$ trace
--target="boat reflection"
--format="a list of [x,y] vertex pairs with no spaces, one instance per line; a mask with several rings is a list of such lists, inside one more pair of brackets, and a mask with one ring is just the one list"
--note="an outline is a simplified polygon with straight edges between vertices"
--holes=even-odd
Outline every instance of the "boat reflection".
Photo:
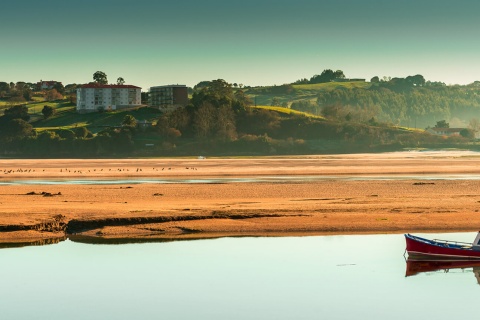
[[406,261],[406,270],[405,277],[414,276],[423,273],[433,272],[438,271],[442,271],[446,273],[453,269],[460,269],[464,271],[471,268],[473,272],[478,284],[480,285],[480,261],[472,260],[417,260],[408,258]]

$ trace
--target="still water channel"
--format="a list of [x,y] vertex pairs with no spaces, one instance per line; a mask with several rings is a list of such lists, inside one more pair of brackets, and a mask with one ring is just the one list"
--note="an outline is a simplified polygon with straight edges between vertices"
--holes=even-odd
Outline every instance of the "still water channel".
[[[0,319],[403,319],[449,319],[475,315],[480,295],[480,289],[474,268],[429,271],[406,277],[405,245],[403,235],[366,235],[265,238],[227,238],[204,240],[114,245],[96,245],[73,242],[69,240],[53,245],[0,249]],[[472,242],[475,234],[458,233],[454,234],[418,234],[425,237]]]

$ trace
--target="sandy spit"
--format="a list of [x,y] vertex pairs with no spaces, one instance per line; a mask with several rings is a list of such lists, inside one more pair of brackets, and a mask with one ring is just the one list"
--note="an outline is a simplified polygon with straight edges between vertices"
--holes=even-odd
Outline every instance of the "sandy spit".
[[[480,224],[480,156],[470,152],[403,152],[399,153],[262,158],[208,159],[115,159],[90,160],[80,159],[56,160],[0,160],[0,242],[6,243],[61,238],[67,233],[102,238],[195,238],[234,235],[301,235],[335,233],[376,233],[432,231],[479,231]],[[222,183],[130,183],[136,179],[206,179],[214,177],[256,178],[265,176],[285,178],[273,181],[257,180]],[[122,184],[96,184],[96,180],[123,179],[129,182]],[[72,184],[72,180],[89,180],[82,184]],[[331,179],[307,179],[324,175]],[[48,184],[53,181],[65,181],[61,184]],[[296,176],[295,180],[289,182],[288,176]],[[369,181],[366,176],[375,176]]]

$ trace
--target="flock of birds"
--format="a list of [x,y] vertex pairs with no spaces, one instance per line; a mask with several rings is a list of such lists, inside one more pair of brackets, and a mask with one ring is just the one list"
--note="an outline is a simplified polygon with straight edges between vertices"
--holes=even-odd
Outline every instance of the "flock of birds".
[[[98,169],[81,169],[83,170],[78,169],[74,170],[67,168],[60,168],[59,171],[61,173],[72,173],[72,172],[77,174],[90,173],[90,174],[103,172],[104,168]],[[3,172],[4,174],[27,173],[35,173],[35,169],[23,169],[4,169]],[[109,168],[108,172],[112,173],[117,172],[130,172],[130,169],[120,168],[113,169]],[[176,168],[168,167],[157,168],[153,167],[151,171],[170,171]],[[132,172],[138,173],[143,172],[143,168],[132,169]],[[185,167],[185,170],[199,170],[195,167]],[[45,172],[44,168],[41,172]],[[1,173],[1,168],[0,171]]]

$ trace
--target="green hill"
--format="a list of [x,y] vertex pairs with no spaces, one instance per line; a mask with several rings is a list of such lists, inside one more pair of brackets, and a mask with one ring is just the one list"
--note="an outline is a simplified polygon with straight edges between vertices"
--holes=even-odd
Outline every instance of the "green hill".
[[321,119],[325,119],[324,117],[305,112],[300,111],[284,107],[278,106],[264,106],[258,105],[252,108],[271,110],[272,111],[273,111],[284,114],[293,115],[299,115],[311,118]]
[[292,103],[300,101],[309,101],[312,103],[316,103],[317,96],[321,93],[340,89],[366,89],[370,88],[371,84],[370,82],[353,81],[351,82],[333,82],[310,84],[288,84],[277,86],[254,87],[246,89],[246,93],[256,105],[272,105],[275,99],[284,106],[290,106]]
[[[97,133],[107,127],[120,126],[123,120],[126,115],[131,115],[138,121],[143,120],[152,121],[157,119],[161,112],[157,109],[146,107],[142,107],[134,109],[99,113],[98,112],[81,114],[76,112],[75,107],[67,102],[62,101],[57,103],[51,103],[50,105],[56,109],[56,114],[50,118],[44,119],[40,112],[38,116],[38,111],[31,123],[36,130],[39,131],[50,129],[68,129],[76,127],[85,127],[93,133]],[[41,102],[40,104],[42,108],[47,103]],[[29,110],[34,108],[30,103],[29,105]]]
[[317,115],[325,115],[325,108],[336,108],[335,115],[329,113],[329,118],[336,118],[341,121],[347,117],[358,122],[365,122],[371,119],[377,121],[399,126],[422,128],[433,126],[440,120],[445,120],[451,127],[466,128],[470,126],[471,120],[478,124],[480,116],[480,86],[476,83],[464,86],[456,85],[450,86],[437,82],[412,83],[408,78],[395,78],[388,81],[382,81],[374,83],[358,81],[346,82],[331,82],[312,84],[288,84],[277,86],[248,88],[245,92],[253,100],[255,105],[270,105],[281,106]]

